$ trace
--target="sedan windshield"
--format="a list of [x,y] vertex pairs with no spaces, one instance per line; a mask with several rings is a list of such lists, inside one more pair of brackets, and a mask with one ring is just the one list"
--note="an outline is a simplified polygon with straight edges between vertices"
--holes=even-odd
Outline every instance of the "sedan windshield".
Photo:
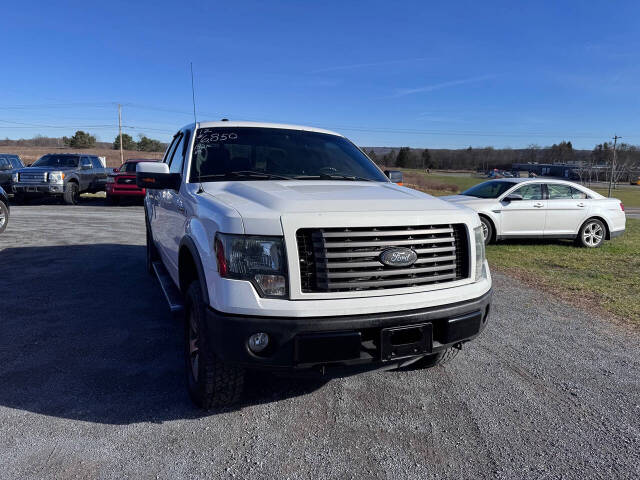
[[460,194],[463,195],[480,198],[497,198],[516,184],[515,182],[503,181],[489,181],[476,185]]
[[71,155],[45,155],[36,161],[32,166],[37,167],[77,167],[78,163],[78,157]]
[[225,127],[223,128],[202,128],[197,131],[194,146],[190,181],[265,180],[277,179],[282,180],[353,180],[389,182],[385,176],[368,157],[349,141],[341,136],[307,131],[271,128],[239,127]]

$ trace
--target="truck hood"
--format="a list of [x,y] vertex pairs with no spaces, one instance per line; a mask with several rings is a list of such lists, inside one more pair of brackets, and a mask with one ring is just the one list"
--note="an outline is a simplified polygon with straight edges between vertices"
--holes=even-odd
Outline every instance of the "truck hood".
[[431,212],[456,214],[466,210],[427,194],[391,183],[339,181],[258,181],[236,182],[211,182],[203,184],[204,191],[219,201],[236,210],[241,217],[247,234],[274,234],[275,221],[279,230],[281,218],[295,216],[315,216],[348,215],[353,218],[353,213],[360,212],[369,216],[375,214],[389,218],[388,212],[401,212],[415,216]]

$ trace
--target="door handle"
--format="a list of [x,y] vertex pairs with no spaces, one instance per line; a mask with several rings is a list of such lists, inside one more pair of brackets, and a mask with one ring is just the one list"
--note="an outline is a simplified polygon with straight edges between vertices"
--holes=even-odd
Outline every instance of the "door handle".
[[544,206],[543,203],[534,203],[533,207],[534,206],[536,208],[542,208]]
[[579,207],[585,207],[585,204],[582,202],[581,202],[576,205]]

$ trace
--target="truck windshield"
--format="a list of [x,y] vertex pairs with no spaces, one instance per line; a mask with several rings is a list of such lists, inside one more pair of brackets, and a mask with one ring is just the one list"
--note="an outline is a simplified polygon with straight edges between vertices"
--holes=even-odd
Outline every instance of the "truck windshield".
[[501,181],[489,181],[477,185],[461,193],[463,195],[481,198],[496,198],[498,197],[516,184],[515,182]]
[[324,180],[356,180],[385,182],[389,181],[370,159],[349,141],[342,137],[334,135],[307,131],[272,128],[238,127],[200,128],[196,135],[193,152],[190,181],[265,180],[271,179]]
[[71,155],[45,155],[36,161],[32,166],[35,167],[78,167],[78,157]]

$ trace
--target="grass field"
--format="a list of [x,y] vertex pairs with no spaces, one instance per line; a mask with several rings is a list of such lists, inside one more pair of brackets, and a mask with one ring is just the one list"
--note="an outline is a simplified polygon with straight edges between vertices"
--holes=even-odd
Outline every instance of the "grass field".
[[487,256],[491,267],[495,268],[560,297],[583,308],[609,312],[622,320],[640,328],[640,220],[628,219],[626,233],[596,249],[576,248],[571,241],[509,241],[487,246]]

